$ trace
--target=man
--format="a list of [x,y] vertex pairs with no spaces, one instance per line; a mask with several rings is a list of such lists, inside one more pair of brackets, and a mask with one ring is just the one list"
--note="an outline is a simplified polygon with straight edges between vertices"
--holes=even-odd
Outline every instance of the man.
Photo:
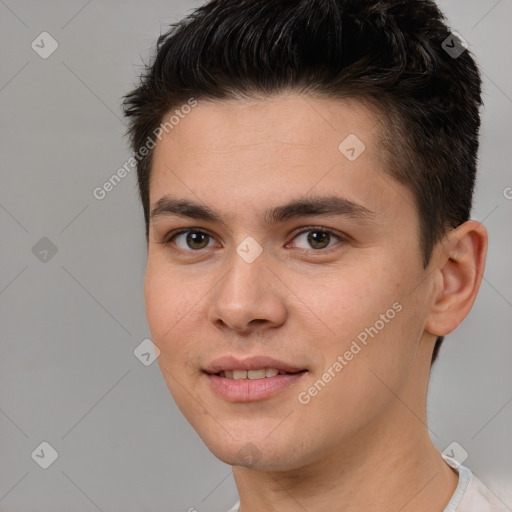
[[478,512],[506,510],[505,505],[465,467],[438,452],[428,435],[426,397],[431,366],[445,335],[454,330],[471,310],[483,276],[488,237],[483,224],[469,220],[477,160],[481,79],[475,62],[432,1],[264,0],[211,0],[159,38],[156,56],[138,87],[124,98],[132,147],[136,153],[139,188],[145,216],[148,251],[145,285],[146,314],[163,376],[180,410],[217,458],[232,466],[240,500],[233,511],[329,511]]

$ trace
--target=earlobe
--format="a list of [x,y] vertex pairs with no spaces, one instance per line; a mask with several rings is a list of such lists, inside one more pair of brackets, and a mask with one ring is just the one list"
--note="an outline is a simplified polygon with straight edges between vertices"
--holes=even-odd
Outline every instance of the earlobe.
[[426,326],[426,331],[436,336],[444,336],[453,331],[467,315],[473,305],[480,287],[484,272],[488,241],[486,228],[480,223],[476,221],[467,221],[450,232],[438,246],[437,251],[440,279],[440,284],[433,298],[430,314]]

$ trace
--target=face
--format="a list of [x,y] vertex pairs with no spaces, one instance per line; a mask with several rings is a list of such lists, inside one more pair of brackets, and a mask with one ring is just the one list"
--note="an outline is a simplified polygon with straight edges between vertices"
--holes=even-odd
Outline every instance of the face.
[[150,186],[151,220],[146,274],[144,287],[147,317],[153,341],[161,352],[158,360],[162,374],[180,410],[212,452],[225,463],[268,469],[289,469],[311,464],[393,422],[397,401],[394,394],[424,395],[425,382],[412,370],[431,365],[421,347],[425,337],[429,282],[420,251],[417,213],[411,191],[386,175],[383,153],[379,146],[375,114],[360,103],[287,94],[260,100],[199,101],[197,106],[156,144]]

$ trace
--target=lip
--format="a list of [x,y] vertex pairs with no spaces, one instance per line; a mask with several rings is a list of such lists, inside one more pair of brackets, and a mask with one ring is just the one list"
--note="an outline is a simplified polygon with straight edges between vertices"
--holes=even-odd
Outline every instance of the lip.
[[[249,402],[267,399],[293,386],[309,371],[305,368],[297,366],[266,356],[254,356],[242,359],[231,355],[227,355],[213,360],[203,371],[208,379],[211,389],[218,395],[228,402]],[[220,371],[231,370],[254,370],[263,368],[273,368],[286,373],[260,379],[244,379],[236,380],[217,375]]]
[[266,368],[274,368],[280,371],[291,373],[297,373],[307,369],[307,368],[295,366],[273,358],[265,356],[252,356],[247,358],[241,359],[231,355],[226,355],[213,360],[204,369],[205,372],[211,375],[218,373],[225,370],[252,370]]
[[214,374],[205,374],[213,391],[225,400],[229,402],[250,402],[267,399],[286,389],[294,386],[308,371],[289,374],[279,374],[273,377],[268,377],[253,380],[247,379],[236,380],[227,378]]

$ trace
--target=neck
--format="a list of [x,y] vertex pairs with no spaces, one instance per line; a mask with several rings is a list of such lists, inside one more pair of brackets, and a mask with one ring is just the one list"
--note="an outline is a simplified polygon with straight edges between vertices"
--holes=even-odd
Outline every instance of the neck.
[[446,464],[428,437],[421,438],[402,431],[398,437],[391,438],[384,433],[378,446],[364,446],[357,442],[352,443],[350,448],[336,451],[336,456],[325,457],[319,462],[287,472],[266,472],[234,466],[233,473],[240,497],[241,512],[292,512],[310,510],[321,512],[333,511],[333,504],[339,504],[336,508],[345,512],[359,512],[363,510],[378,510],[382,512],[442,512],[450,499],[457,485],[458,479],[456,472]]
[[[383,512],[443,512],[455,490],[458,480],[457,472],[447,465],[431,441],[426,423],[426,391],[422,397],[405,392],[382,417],[347,439],[341,439],[337,445],[330,445],[328,453],[315,453],[314,458],[300,467],[285,471],[264,471],[238,466],[232,468],[240,499],[240,512],[294,512],[308,510],[332,512],[334,503],[337,510],[345,512],[359,512],[363,510],[376,510]],[[420,404],[417,408],[407,404]]]

